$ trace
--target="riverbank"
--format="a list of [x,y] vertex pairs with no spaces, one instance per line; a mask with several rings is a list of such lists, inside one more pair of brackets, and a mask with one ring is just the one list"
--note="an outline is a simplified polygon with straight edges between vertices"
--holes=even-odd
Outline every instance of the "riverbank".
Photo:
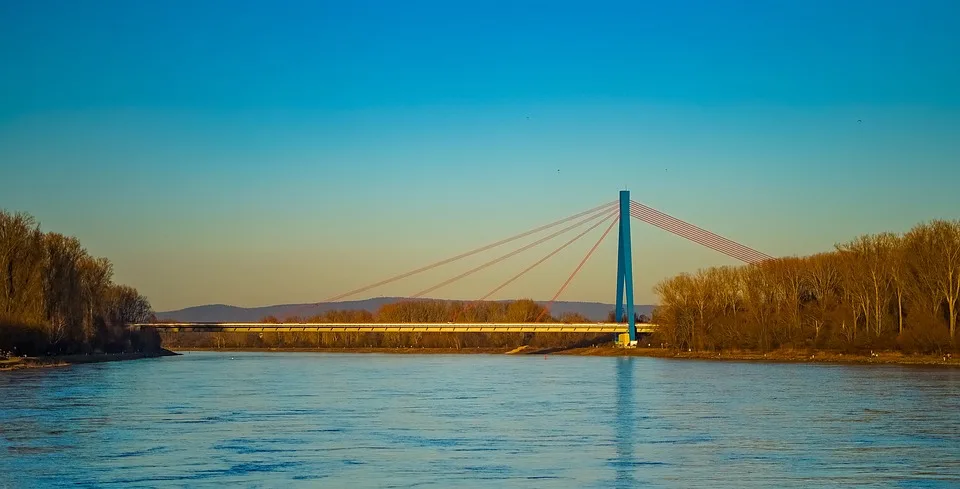
[[265,348],[214,348],[193,347],[189,348],[174,348],[178,352],[300,352],[323,353],[371,353],[394,354],[505,354],[516,348],[511,347],[503,348],[418,348],[414,347],[408,348],[387,348],[369,347],[347,348],[307,348],[297,347]]
[[780,363],[824,363],[847,364],[886,364],[909,365],[932,365],[960,367],[960,357],[943,355],[910,355],[899,352],[877,352],[870,354],[856,354],[820,351],[777,350],[766,353],[743,351],[705,352],[676,352],[671,350],[655,348],[636,348],[626,349],[609,347],[563,349],[552,353],[560,355],[593,356],[637,356],[684,360],[740,361]]
[[542,355],[651,357],[669,359],[690,360],[738,361],[781,363],[884,364],[945,366],[960,367],[960,356],[932,355],[910,355],[897,352],[881,352],[872,354],[855,354],[820,351],[779,350],[765,353],[743,351],[715,352],[676,352],[672,350],[656,348],[621,348],[609,346],[574,348],[536,348],[532,347],[520,348],[385,348],[243,348],[222,349],[210,348],[184,348],[177,351],[270,352],[360,353],[399,354],[489,354]]
[[43,357],[16,357],[0,360],[0,372],[32,368],[39,368],[58,367],[88,363],[97,363],[162,357],[180,355],[177,353],[165,349],[154,353],[135,353],[76,355],[67,355]]

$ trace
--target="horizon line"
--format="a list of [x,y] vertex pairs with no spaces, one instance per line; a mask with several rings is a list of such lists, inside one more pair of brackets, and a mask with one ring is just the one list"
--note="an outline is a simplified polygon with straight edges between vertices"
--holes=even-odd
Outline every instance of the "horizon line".
[[[188,306],[177,309],[173,309],[162,311],[154,311],[157,313],[164,313],[182,311],[187,309],[214,306],[219,306],[232,307],[246,309],[252,309],[272,307],[290,307],[317,306],[331,304],[340,304],[354,302],[360,302],[381,299],[390,299],[424,301],[459,302],[499,302],[525,300],[531,300],[538,303],[549,303],[549,300],[541,300],[526,298],[505,299],[481,301],[458,299],[416,298],[411,298],[400,296],[377,296],[364,299],[360,299],[326,302],[313,302],[272,304],[256,306],[240,306],[231,304],[219,303],[211,303]],[[615,303],[579,300],[555,300],[553,304],[562,303],[575,303],[590,304],[615,305]],[[643,304],[637,303],[636,306],[654,306],[657,304]]]

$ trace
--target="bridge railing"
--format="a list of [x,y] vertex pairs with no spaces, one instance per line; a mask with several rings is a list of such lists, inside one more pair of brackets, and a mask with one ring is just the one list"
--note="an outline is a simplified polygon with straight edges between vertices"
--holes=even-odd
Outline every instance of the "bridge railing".
[[[486,333],[516,332],[531,333],[626,333],[628,325],[620,323],[393,323],[264,323],[242,322],[158,322],[156,323],[139,323],[129,325],[138,328],[150,328],[175,332],[368,332],[376,333],[385,332],[416,332],[461,333],[471,332]],[[637,324],[637,331],[641,333],[652,333],[657,326],[649,323]]]

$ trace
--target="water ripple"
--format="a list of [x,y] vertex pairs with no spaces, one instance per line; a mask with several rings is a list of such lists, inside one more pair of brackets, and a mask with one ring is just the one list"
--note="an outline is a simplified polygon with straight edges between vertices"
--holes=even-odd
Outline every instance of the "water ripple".
[[13,487],[316,487],[385,488],[528,487],[532,488],[723,487],[960,487],[960,371],[898,367],[692,362],[637,358],[589,358],[464,355],[370,355],[283,353],[190,353],[181,357],[3,373],[0,383],[0,488]]

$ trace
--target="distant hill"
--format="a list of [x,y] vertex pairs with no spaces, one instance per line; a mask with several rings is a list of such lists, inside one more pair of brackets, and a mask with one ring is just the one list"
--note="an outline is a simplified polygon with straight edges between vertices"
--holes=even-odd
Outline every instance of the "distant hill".
[[[374,312],[385,304],[405,300],[400,297],[380,297],[362,300],[312,304],[287,304],[247,308],[221,304],[196,306],[174,311],[158,312],[157,317],[164,320],[191,322],[256,322],[267,316],[273,316],[281,319],[294,315],[302,317],[314,316],[332,310],[365,310]],[[592,302],[558,302],[553,303],[551,313],[557,316],[570,312],[578,313],[594,321],[604,321],[615,305]],[[652,312],[654,305],[635,305],[636,313],[649,316]],[[537,301],[542,305],[547,301]]]

